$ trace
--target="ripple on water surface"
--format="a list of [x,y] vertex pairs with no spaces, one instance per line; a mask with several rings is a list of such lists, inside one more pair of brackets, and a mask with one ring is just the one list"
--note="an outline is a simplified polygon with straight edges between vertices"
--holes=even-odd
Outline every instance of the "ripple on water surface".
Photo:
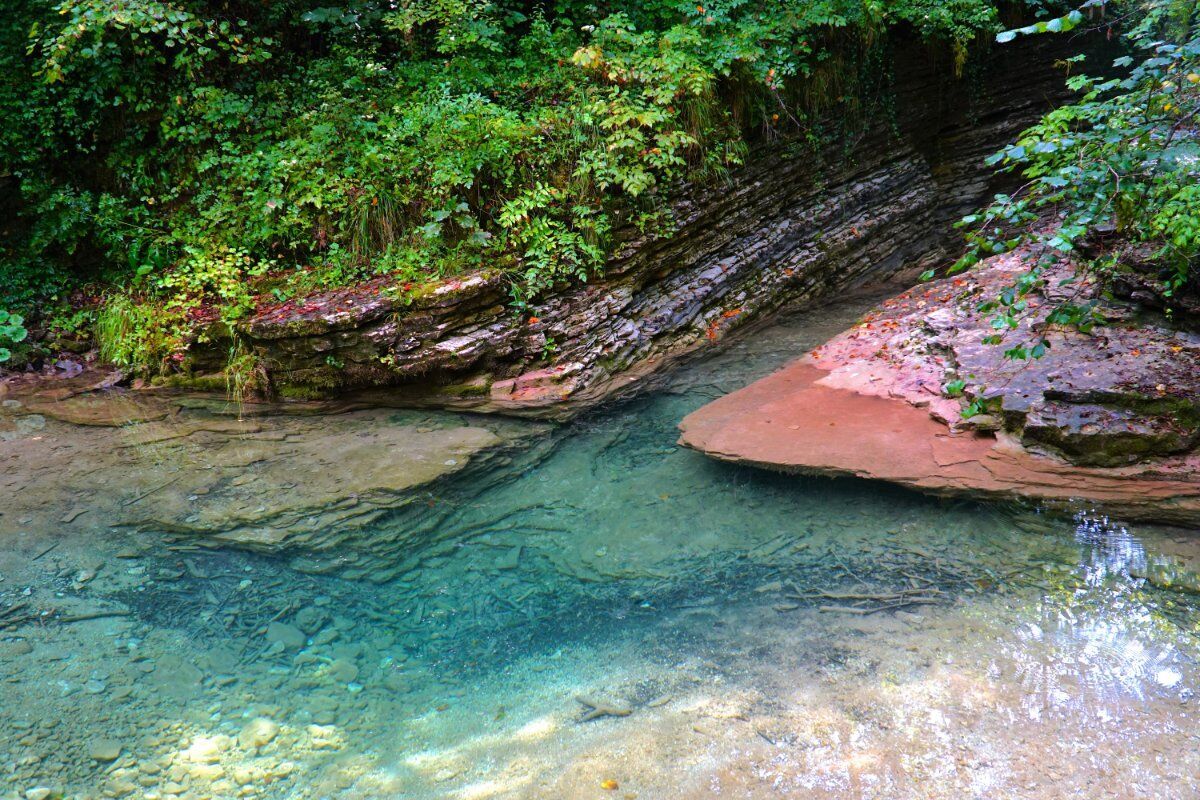
[[[1129,529],[1091,515],[1070,519],[929,498],[869,483],[773,475],[712,462],[674,446],[676,421],[707,399],[742,385],[843,326],[854,307],[791,320],[676,374],[660,392],[535,437],[434,487],[424,502],[389,511],[325,552],[272,556],[164,542],[162,532],[94,528],[90,540],[14,527],[0,556],[0,798],[45,788],[79,796],[322,798],[1192,797],[1200,795],[1194,702],[1199,547],[1189,532]],[[81,597],[122,615],[70,621],[28,613]]]

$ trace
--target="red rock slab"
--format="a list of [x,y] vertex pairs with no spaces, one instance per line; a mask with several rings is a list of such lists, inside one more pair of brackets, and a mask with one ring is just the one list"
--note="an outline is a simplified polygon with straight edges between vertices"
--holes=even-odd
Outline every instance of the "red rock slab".
[[1200,525],[1200,458],[1193,456],[1119,468],[1078,467],[1062,460],[1028,451],[1003,434],[956,432],[903,399],[875,396],[817,383],[830,373],[801,360],[762,380],[700,408],[681,421],[681,444],[722,460],[790,472],[878,479],[938,495],[962,495],[992,499],[1028,499],[1054,508],[1098,507],[1126,519],[1185,525]]

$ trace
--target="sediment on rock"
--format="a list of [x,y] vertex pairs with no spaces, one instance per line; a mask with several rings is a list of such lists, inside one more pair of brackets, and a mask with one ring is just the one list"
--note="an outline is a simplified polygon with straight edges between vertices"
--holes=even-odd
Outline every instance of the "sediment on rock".
[[[985,197],[992,185],[982,157],[1016,133],[1063,94],[1063,76],[1054,64],[1060,42],[1033,39],[979,56],[984,82],[950,78],[929,49],[909,49],[896,52],[893,115],[868,120],[852,143],[840,141],[820,151],[787,140],[759,148],[725,185],[685,189],[671,208],[676,230],[670,237],[640,237],[628,232],[598,279],[552,293],[521,314],[510,307],[505,276],[489,270],[427,286],[398,287],[386,278],[262,312],[240,325],[241,344],[264,366],[272,390],[285,399],[356,395],[378,402],[558,416],[637,389],[660,367],[782,307],[887,278],[905,266],[916,270],[946,257],[948,222]],[[228,346],[218,341],[207,350],[197,345],[189,366],[197,372],[220,369]]]

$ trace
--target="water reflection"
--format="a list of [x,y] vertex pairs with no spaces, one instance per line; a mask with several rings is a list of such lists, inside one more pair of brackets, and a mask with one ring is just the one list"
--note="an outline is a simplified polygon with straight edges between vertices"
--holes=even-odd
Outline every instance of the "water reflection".
[[[1028,615],[1032,618],[1017,627],[1014,645],[1006,651],[1027,694],[1022,707],[1031,720],[1057,713],[1103,722],[1113,721],[1153,701],[1189,702],[1193,692],[1196,649],[1189,627],[1179,627],[1177,614],[1167,614],[1164,605],[1174,611],[1180,598],[1158,591],[1142,577],[1156,556],[1148,554],[1146,542],[1124,526],[1088,512],[1075,516],[1075,540],[1079,546],[1079,562],[1073,571],[1062,570],[1054,579],[1055,589],[1046,593]],[[1188,603],[1184,613],[1187,620],[1193,619],[1194,609]]]
[[1113,578],[1128,578],[1146,570],[1147,556],[1142,542],[1125,527],[1093,512],[1080,513],[1075,516],[1075,537],[1084,549],[1087,559],[1082,565],[1088,585],[1100,586]]

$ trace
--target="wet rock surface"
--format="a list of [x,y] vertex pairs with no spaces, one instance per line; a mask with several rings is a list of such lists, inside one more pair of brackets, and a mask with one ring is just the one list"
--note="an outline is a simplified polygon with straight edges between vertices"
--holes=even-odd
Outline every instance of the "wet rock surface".
[[[1200,433],[1200,335],[1170,327],[1164,319],[1100,297],[1100,289],[1087,279],[1064,284],[1071,267],[1062,265],[1046,275],[1047,290],[1030,305],[1055,303],[1066,290],[1078,301],[1097,299],[1111,323],[1084,333],[1071,329],[1031,330],[1039,315],[1026,319],[998,345],[984,344],[992,315],[978,311],[979,302],[996,297],[1024,267],[1022,252],[994,258],[969,274],[910,290],[884,303],[855,326],[773,376],[707,406],[684,420],[682,442],[719,458],[795,470],[876,477],[935,492],[1027,497],[1049,502],[1095,501],[1132,518],[1191,524],[1200,521],[1200,456],[1194,452]],[[948,397],[944,385],[961,380],[968,395],[996,398],[996,414],[963,420],[963,400]],[[1041,359],[1010,359],[1004,353],[1010,347],[1031,345],[1044,336],[1050,347]]]
[[[676,231],[668,237],[644,237],[628,229],[602,274],[584,285],[562,288],[520,314],[511,307],[505,275],[488,270],[426,286],[396,285],[384,277],[360,286],[267,307],[240,326],[244,343],[266,369],[273,391],[285,397],[358,396],[375,402],[560,416],[639,389],[665,365],[791,303],[808,301],[945,258],[948,223],[994,190],[982,158],[1043,112],[1051,98],[1062,97],[1062,75],[1053,65],[1059,43],[1029,40],[980,56],[979,69],[990,77],[983,83],[947,78],[953,71],[924,50],[896,52],[895,117],[859,121],[853,144],[839,141],[819,149],[785,141],[756,151],[726,184],[684,190],[671,209]],[[189,366],[198,373],[221,369],[229,346],[219,342],[207,351],[197,346]]]

